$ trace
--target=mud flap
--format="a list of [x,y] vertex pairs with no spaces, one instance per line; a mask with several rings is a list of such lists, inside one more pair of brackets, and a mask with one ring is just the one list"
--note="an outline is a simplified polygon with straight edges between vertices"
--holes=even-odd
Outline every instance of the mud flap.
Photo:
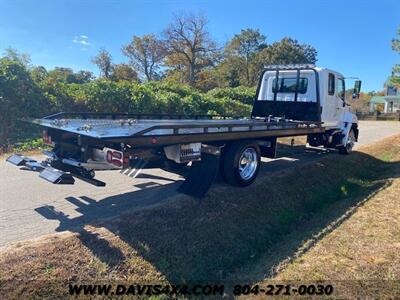
[[39,177],[44,179],[54,184],[74,184],[75,180],[74,179],[71,175],[62,171],[51,167],[46,167],[39,175]]
[[183,183],[179,188],[178,191],[185,194],[198,198],[205,196],[205,195],[213,183],[217,175],[219,170],[220,154],[220,149],[216,150],[209,148],[206,151],[203,147],[202,160],[193,162],[188,175]]

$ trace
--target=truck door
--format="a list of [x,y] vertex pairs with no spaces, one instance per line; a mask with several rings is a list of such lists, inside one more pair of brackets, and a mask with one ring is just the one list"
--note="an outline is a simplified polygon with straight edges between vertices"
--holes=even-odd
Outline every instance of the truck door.
[[346,96],[345,89],[345,82],[344,78],[338,77],[337,80],[337,89],[336,96],[337,100],[336,103],[336,107],[337,123],[341,122],[343,120],[346,109],[345,94]]
[[322,115],[322,120],[327,127],[338,127],[340,121],[342,117],[343,105],[342,95],[344,95],[344,80],[341,78],[339,79],[336,74],[330,72],[328,75],[328,82],[327,91],[323,102]]

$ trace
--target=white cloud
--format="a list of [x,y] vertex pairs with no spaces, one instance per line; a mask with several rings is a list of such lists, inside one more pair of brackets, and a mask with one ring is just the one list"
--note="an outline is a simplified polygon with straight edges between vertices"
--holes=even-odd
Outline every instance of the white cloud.
[[93,45],[89,42],[89,37],[85,35],[78,35],[77,37],[76,35],[72,41],[74,43],[79,44],[85,46],[89,46]]

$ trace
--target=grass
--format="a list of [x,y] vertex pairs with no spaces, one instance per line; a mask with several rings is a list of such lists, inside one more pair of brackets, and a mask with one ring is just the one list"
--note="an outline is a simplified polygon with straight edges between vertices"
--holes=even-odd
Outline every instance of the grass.
[[[295,279],[392,279],[400,279],[398,256],[393,252],[400,241],[398,229],[400,206],[395,204],[393,197],[399,191],[395,189],[399,184],[400,140],[398,136],[348,156],[330,155],[310,165],[298,167],[270,178],[266,175],[258,180],[251,186],[241,189],[224,186],[215,187],[200,203],[187,196],[180,195],[149,209],[127,213],[119,218],[85,226],[73,234],[58,234],[3,249],[0,255],[0,292],[11,298],[67,298],[67,283],[126,282],[178,283],[219,282],[229,283],[236,282],[257,283],[272,278],[280,280]],[[366,258],[363,268],[354,268],[363,256],[358,257],[358,250],[373,253],[371,257]],[[352,222],[359,212],[364,209],[369,211],[369,218]],[[390,153],[390,160],[384,162],[380,157],[381,153]],[[375,261],[380,267],[365,271],[372,265],[369,261]],[[354,290],[350,289],[344,295],[355,296]],[[342,233],[328,241],[331,235]],[[345,226],[351,226],[346,230],[341,230]],[[324,243],[329,248],[321,248]]]
[[393,152],[392,154],[389,150],[388,152],[383,152],[385,153],[380,154],[379,158],[384,161],[388,162],[392,160],[393,158]]
[[359,206],[349,220],[345,221],[342,225],[318,242],[313,249],[297,257],[273,278],[280,281],[291,280],[298,280],[311,282],[320,280],[329,281],[334,285],[339,297],[352,298],[356,295],[363,298],[375,296],[378,290],[380,298],[400,297],[400,226],[400,211],[399,206],[400,180],[396,179],[389,183],[385,189],[380,191]]
[[[350,211],[351,217],[342,224],[320,240],[311,250],[304,253],[298,253],[291,262],[279,268],[283,270],[272,277],[276,280],[295,280],[312,281],[323,280],[333,282],[340,297],[351,298],[356,295],[360,297],[370,297],[378,294],[382,298],[389,298],[395,296],[400,297],[400,210],[399,206],[400,184],[400,168],[397,166],[387,171],[390,179],[383,180],[384,185],[368,197],[359,202]],[[398,161],[400,157],[399,142],[397,137],[394,141],[394,149],[385,153],[384,161],[391,163]],[[360,181],[355,179],[351,182],[367,188],[372,186],[374,181]]]

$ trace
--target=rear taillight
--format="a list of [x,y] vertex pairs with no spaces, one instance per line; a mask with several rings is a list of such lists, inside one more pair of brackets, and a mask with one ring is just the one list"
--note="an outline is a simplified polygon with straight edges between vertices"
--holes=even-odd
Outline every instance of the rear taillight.
[[120,160],[122,157],[122,153],[121,152],[113,151],[113,158],[118,159]]
[[122,164],[120,160],[115,160],[117,159],[113,160],[112,162],[115,166],[120,167],[122,166]]
[[127,166],[129,166],[129,155],[121,152],[117,151],[108,150],[106,153],[106,158],[107,162],[112,164],[118,167]]
[[129,167],[130,161],[130,157],[128,153],[124,153],[123,158],[123,166],[125,167]]
[[107,151],[106,157],[107,161],[107,162],[112,163],[113,158],[113,154],[112,151]]

